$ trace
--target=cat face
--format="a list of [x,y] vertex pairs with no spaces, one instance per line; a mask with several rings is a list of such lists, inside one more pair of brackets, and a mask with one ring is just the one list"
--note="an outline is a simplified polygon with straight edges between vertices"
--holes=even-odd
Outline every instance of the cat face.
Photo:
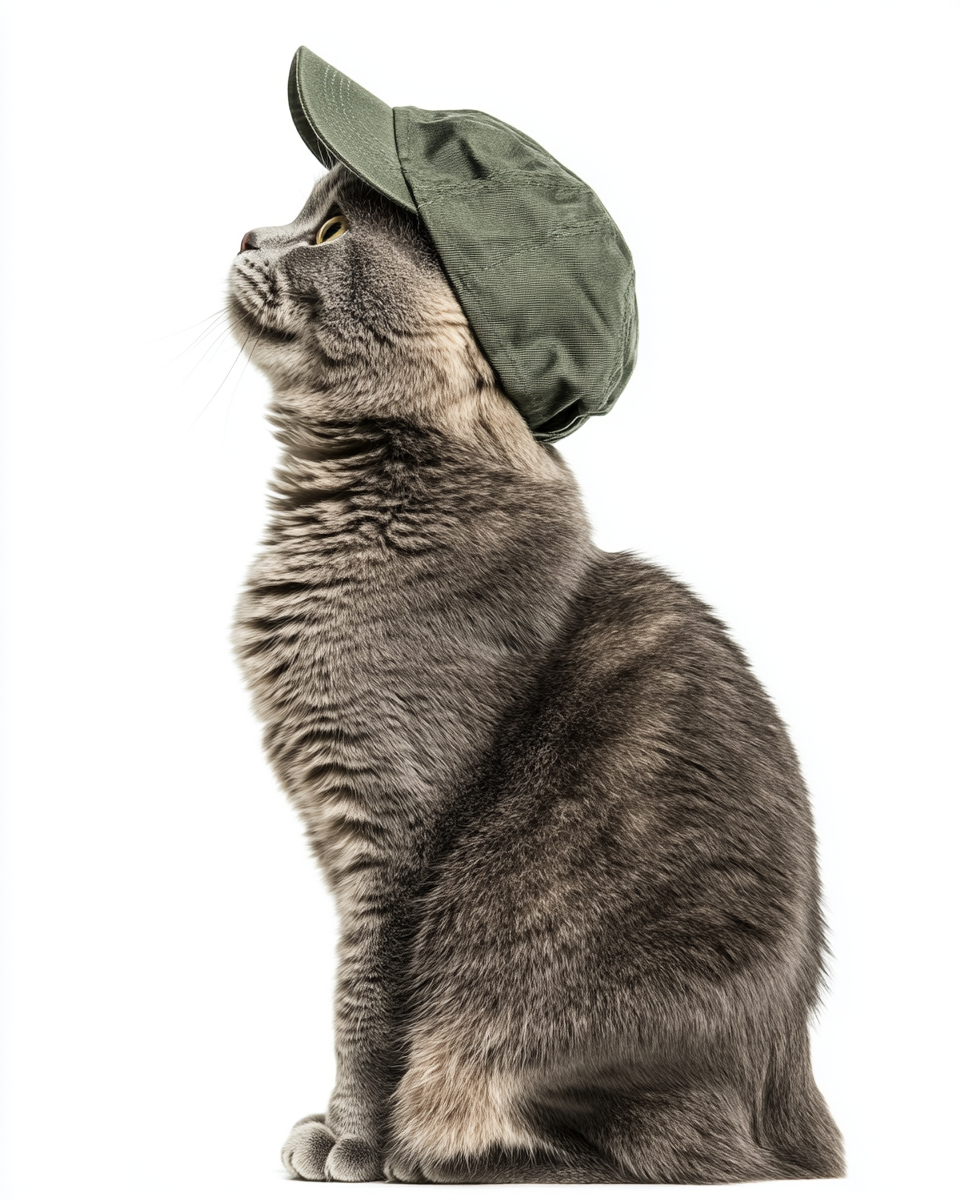
[[290,225],[255,229],[246,235],[230,272],[228,308],[235,335],[252,361],[268,375],[277,390],[302,393],[334,392],[345,387],[386,395],[404,389],[422,394],[426,388],[452,384],[466,371],[476,380],[479,353],[432,246],[415,217],[378,194],[339,165],[318,182],[299,216]]

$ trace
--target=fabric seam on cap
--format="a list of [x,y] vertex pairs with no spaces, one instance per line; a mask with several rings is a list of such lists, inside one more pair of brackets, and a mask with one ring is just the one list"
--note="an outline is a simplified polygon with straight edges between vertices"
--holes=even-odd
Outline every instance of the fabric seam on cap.
[[423,206],[427,207],[442,199],[458,194],[465,195],[480,191],[493,190],[499,184],[509,184],[515,181],[522,182],[525,188],[530,187],[553,188],[559,191],[563,188],[569,188],[581,197],[592,198],[591,189],[577,180],[571,180],[558,185],[556,180],[544,175],[532,175],[528,172],[514,171],[487,176],[482,180],[476,180],[465,183],[442,185],[433,189],[433,193],[430,200],[424,202]]
[[[443,258],[438,251],[438,256],[441,268],[458,304],[464,313],[471,331],[478,343],[483,354],[491,363],[499,379],[500,373],[492,361],[492,357],[483,342],[463,302],[462,293],[472,293],[464,277],[455,278]],[[405,164],[409,156],[408,139],[401,144],[401,128],[403,123],[397,121],[397,108],[393,112],[394,136],[400,168],[416,208],[417,219],[424,224],[432,241],[437,241],[430,226],[422,217],[422,205],[412,184],[407,176]],[[511,360],[511,365],[516,371],[516,365]],[[509,396],[509,392],[504,388],[505,393]],[[403,130],[404,139],[407,131]],[[515,406],[519,407],[514,400]]]
[[344,80],[349,86],[353,81],[326,63],[327,71],[334,71],[339,80],[335,95],[328,85],[325,71],[324,86],[331,98],[338,104],[345,123],[360,138],[361,144],[383,164],[389,167],[393,166],[389,158],[382,150],[372,128],[367,124],[359,120],[347,107],[347,100],[344,94]]
[[[331,149],[320,137],[315,128],[303,99],[299,70],[294,70],[294,77],[297,93],[298,104],[307,124],[317,143],[318,147],[324,151],[326,155],[336,160],[336,156]],[[321,154],[315,154],[322,166],[326,167]]]
[[397,107],[392,107],[391,112],[391,122],[393,131],[394,147],[396,154],[397,164],[414,206],[414,213],[420,226],[424,224],[420,210],[420,205],[408,178],[400,148],[397,117]]
[[494,269],[513,259],[527,254],[533,249],[547,242],[553,242],[585,232],[596,232],[603,235],[609,233],[604,224],[599,222],[591,222],[552,231],[547,234],[542,234],[523,243],[517,248],[485,266],[464,272],[466,276],[473,277]]

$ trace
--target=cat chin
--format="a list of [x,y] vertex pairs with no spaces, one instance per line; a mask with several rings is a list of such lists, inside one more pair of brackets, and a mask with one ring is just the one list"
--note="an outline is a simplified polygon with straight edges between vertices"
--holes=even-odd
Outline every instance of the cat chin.
[[229,314],[235,339],[242,344],[254,339],[267,345],[287,345],[298,340],[299,334],[271,323],[268,319],[268,311],[260,301],[256,311],[251,311],[245,302],[246,298],[241,294],[231,293],[228,299]]

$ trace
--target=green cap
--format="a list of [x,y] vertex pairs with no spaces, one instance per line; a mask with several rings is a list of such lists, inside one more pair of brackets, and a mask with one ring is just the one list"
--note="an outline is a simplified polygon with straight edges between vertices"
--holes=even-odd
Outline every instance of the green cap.
[[299,133],[312,152],[328,168],[340,161],[382,195],[419,216],[432,239],[454,291],[485,354],[504,388],[539,440],[554,441],[575,431],[590,416],[607,412],[623,390],[636,362],[637,314],[632,258],[622,235],[594,192],[534,141],[508,124],[481,112],[391,108],[302,46],[292,62],[288,100]]

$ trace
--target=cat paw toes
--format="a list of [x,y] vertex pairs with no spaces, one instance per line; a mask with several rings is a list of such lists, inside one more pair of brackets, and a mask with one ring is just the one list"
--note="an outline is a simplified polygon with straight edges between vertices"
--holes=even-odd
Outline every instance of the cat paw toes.
[[328,1125],[324,1114],[314,1114],[303,1118],[295,1124],[281,1150],[282,1163],[290,1174],[298,1178],[314,1181],[365,1182],[383,1179],[382,1157],[373,1147],[357,1138],[346,1137],[338,1139]]
[[358,1139],[348,1137],[337,1140],[326,1159],[323,1177],[329,1181],[352,1182],[376,1181],[384,1178],[380,1153],[375,1148]]
[[325,1178],[325,1165],[337,1140],[324,1123],[323,1113],[301,1119],[293,1128],[281,1150],[282,1162],[289,1173],[295,1177],[307,1180],[321,1180]]

